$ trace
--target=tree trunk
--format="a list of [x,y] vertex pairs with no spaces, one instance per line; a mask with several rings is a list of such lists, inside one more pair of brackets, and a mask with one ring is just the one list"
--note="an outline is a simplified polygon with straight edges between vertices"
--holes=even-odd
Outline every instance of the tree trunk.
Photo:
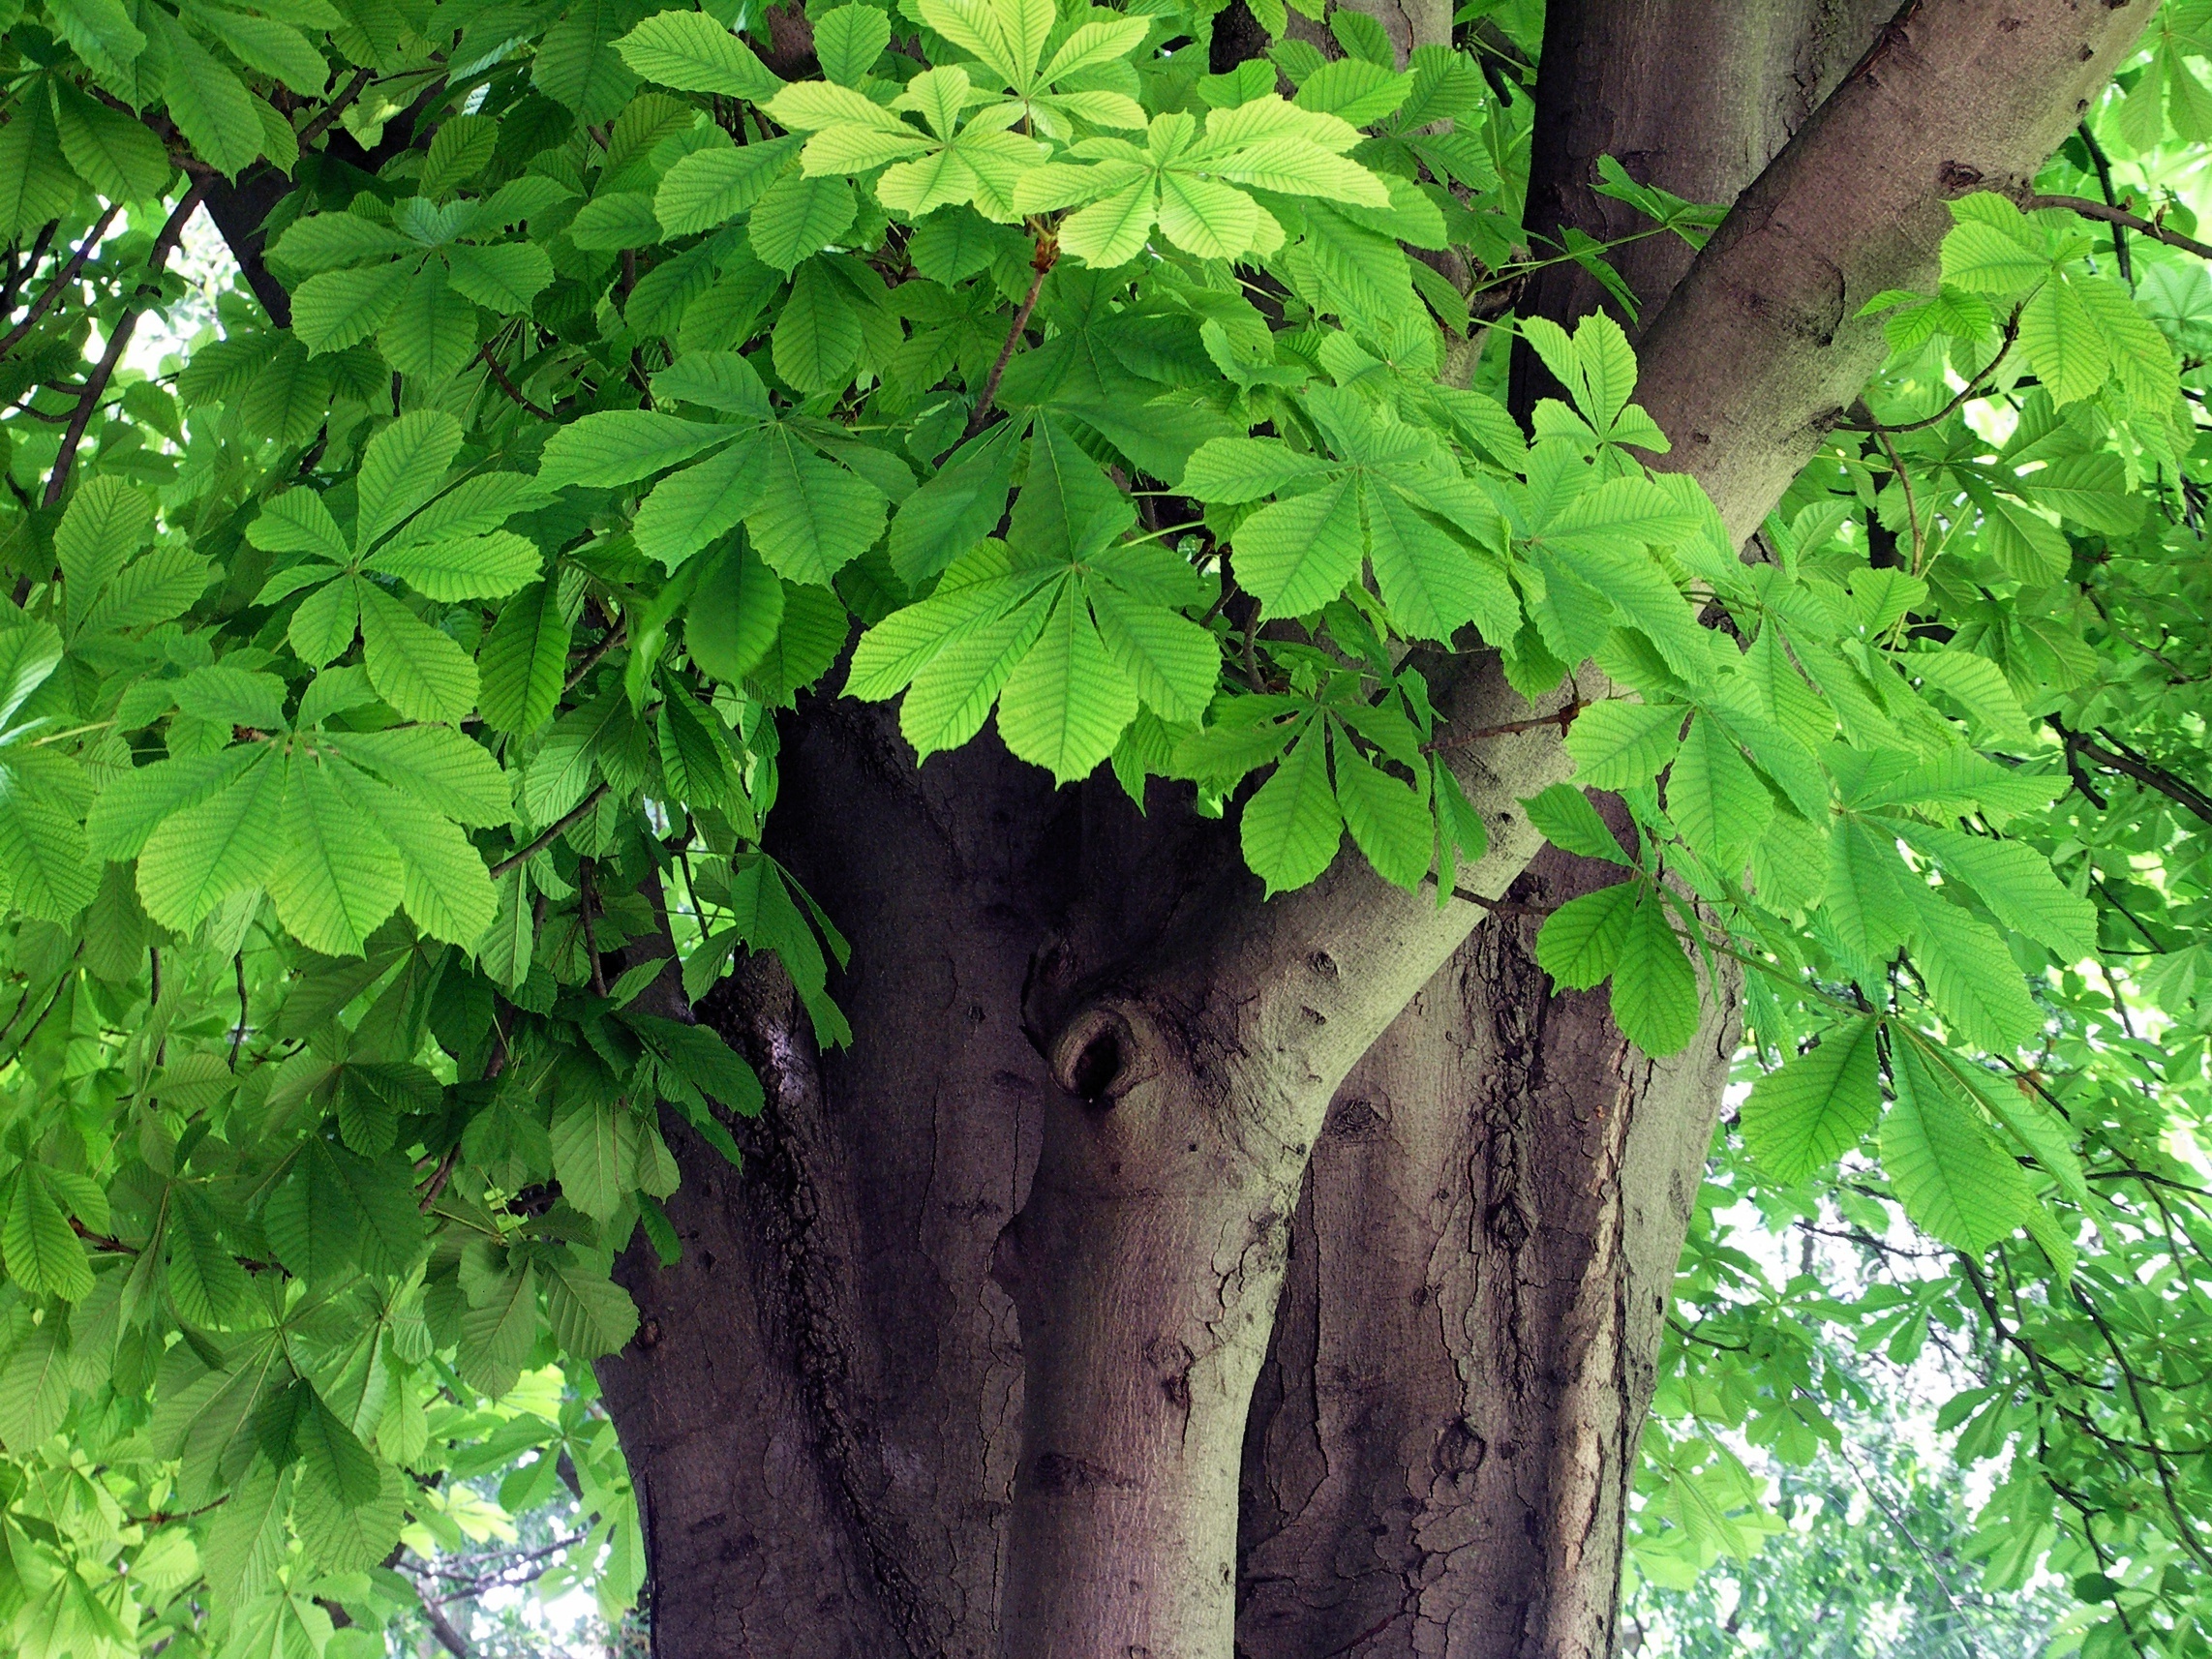
[[[769,1097],[736,1171],[687,1140],[670,1214],[685,1249],[672,1269],[636,1251],[621,1265],[643,1314],[636,1343],[601,1371],[648,1521],[653,1642],[667,1659],[860,1655],[1142,1659],[1427,1654],[1596,1659],[1613,1645],[1621,1520],[1669,1289],[1736,1034],[1733,986],[1712,985],[1698,1042],[1658,1067],[1625,1044],[1593,996],[1550,996],[1531,957],[1532,924],[1387,889],[1348,854],[1315,887],[1262,905],[1225,828],[1157,787],[1142,818],[1104,781],[1059,794],[986,739],[917,769],[886,710],[821,699],[786,718],[773,846],[853,940],[853,967],[834,988],[857,1033],[851,1048],[819,1055],[787,985],[756,967],[725,982],[700,1010],[755,1061]],[[1930,279],[1943,193],[2032,169],[2148,15],[2144,0],[1953,0],[1900,15],[1762,175],[1648,327],[1641,395],[1740,532],[1756,524],[1812,445],[1841,382],[1872,368],[1852,295]],[[1806,61],[1757,31],[1650,39],[1682,7],[1557,3],[1542,74],[1622,101],[1621,133],[1647,131],[1628,94],[1668,84],[1667,166],[1694,153],[1712,190],[1651,178],[1690,196],[1741,189],[1787,129],[1776,67]],[[1611,874],[1537,848],[1514,802],[1566,770],[1549,729],[1453,752],[1494,846],[1469,887],[1548,907]],[[1471,727],[1526,710],[1478,660],[1435,677],[1445,716]],[[1538,166],[1572,214],[1575,137],[1551,117]],[[1607,92],[1602,53],[1628,42],[1650,77]],[[1836,252],[1791,232],[1810,203],[1838,226]],[[1734,87],[1678,96],[1699,75]]]

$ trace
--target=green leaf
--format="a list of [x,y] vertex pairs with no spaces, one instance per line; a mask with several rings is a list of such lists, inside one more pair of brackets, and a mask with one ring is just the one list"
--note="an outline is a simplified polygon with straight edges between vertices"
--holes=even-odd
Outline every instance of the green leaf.
[[1831,830],[1823,907],[1830,932],[1846,964],[1863,979],[1871,975],[1894,956],[1913,929],[1913,912],[1905,889],[1912,878],[1891,844],[1880,838],[1863,822],[1845,815],[1834,820]]
[[1213,636],[1183,616],[1166,608],[1141,604],[1123,596],[1106,583],[1093,583],[1088,587],[1092,613],[1114,668],[1128,680],[1141,700],[1167,720],[1195,723],[1202,718],[1220,676],[1221,650]]
[[[189,933],[230,892],[262,886],[283,851],[288,767],[266,745],[256,745],[241,773],[227,781],[220,792],[166,818],[147,835],[138,859],[137,887],[148,916],[166,926]],[[209,781],[205,774],[182,774],[167,781],[181,784],[188,775],[195,790]]]
[[834,242],[854,222],[859,207],[851,185],[844,178],[784,174],[768,188],[751,209],[749,235],[753,251],[765,263],[789,274],[804,259]]
[[1431,871],[1435,839],[1434,823],[1426,801],[1414,785],[1387,772],[1355,752],[1340,729],[1331,734],[1336,794],[1343,820],[1354,842],[1380,876],[1397,886],[1412,891]]
[[1858,1144],[1881,1112],[1876,1021],[1863,1018],[1825,1033],[1817,1046],[1756,1079],[1742,1111],[1744,1138],[1760,1167],[1777,1180],[1793,1184],[1809,1180]]
[[293,757],[286,800],[283,850],[267,876],[269,891],[285,923],[304,944],[328,955],[357,955],[366,938],[400,903],[404,875],[398,852],[371,820],[365,817],[326,765],[303,755]]
[[476,704],[477,675],[475,665],[451,637],[425,623],[403,604],[371,585],[359,584],[360,624],[368,677],[379,695],[406,718],[455,723],[465,718]]
[[734,148],[718,146],[698,150],[678,160],[662,178],[651,204],[660,230],[648,241],[711,230],[754,208],[797,158],[803,139],[793,136]]
[[555,1106],[551,1130],[555,1170],[564,1196],[581,1211],[601,1221],[611,1218],[625,1193],[634,1188],[637,1133],[629,1113],[615,1101],[592,1093],[567,1093]]
[[53,81],[54,105],[60,149],[75,171],[103,196],[112,200],[154,200],[163,193],[174,169],[159,139],[142,124],[90,97],[65,81]]
[[1049,769],[1056,784],[1076,781],[1089,775],[1111,752],[1119,737],[1137,711],[1138,695],[1129,677],[1118,671],[1089,614],[1080,588],[1072,583],[1062,589],[1041,632],[1007,679],[999,697],[998,731],[1013,754]]
[[330,733],[322,739],[327,745],[444,815],[473,827],[508,824],[513,815],[510,776],[487,749],[453,729],[439,726],[409,726],[370,732]]
[[808,393],[833,390],[849,376],[865,338],[862,319],[842,283],[820,261],[808,261],[799,268],[771,342],[776,373],[796,388]]
[[514,592],[537,577],[543,560],[537,546],[513,532],[501,530],[483,535],[380,550],[366,562],[366,567],[397,576],[429,599],[446,602],[501,597]]
[[1322,723],[1310,721],[1267,780],[1244,805],[1239,839],[1248,865],[1262,878],[1267,895],[1303,887],[1318,878],[1332,863],[1341,844],[1345,823],[1327,772]]
[[724,534],[759,505],[768,480],[770,444],[748,438],[663,479],[645,500],[633,523],[633,533],[640,551],[672,570]]
[[1581,990],[1595,986],[1615,971],[1635,916],[1642,883],[1630,881],[1604,888],[1569,901],[1545,920],[1536,941],[1537,963],[1562,989]]
[[822,586],[877,539],[884,528],[888,503],[882,492],[858,474],[816,454],[780,427],[768,435],[763,498],[744,520],[753,545],[771,569],[796,583]]
[[2053,276],[2029,298],[2019,316],[2018,338],[2021,350],[2056,404],[2063,406],[2094,394],[2106,380],[2111,365],[2103,334],[2072,285]]
[[617,48],[631,70],[644,78],[679,90],[735,96],[756,104],[768,103],[783,84],[741,40],[709,15],[699,12],[664,11],[644,20],[616,42]]
[[2096,954],[2097,912],[2089,900],[2075,895],[2054,875],[2046,859],[2023,843],[1901,819],[1883,819],[1883,826],[1939,862],[1947,878],[1956,877],[1970,886],[2002,924],[2045,944],[2070,962]]
[[1726,729],[1706,714],[1693,717],[1669,772],[1666,799],[1668,812],[1689,846],[1729,877],[1738,876],[1773,812],[1773,801]]
[[602,1275],[593,1274],[563,1261],[550,1261],[544,1264],[546,1310],[555,1337],[566,1354],[581,1359],[592,1359],[620,1351],[637,1331],[638,1312],[628,1293]]
[[1548,787],[1537,796],[1521,801],[1530,823],[1553,843],[1577,856],[1597,858],[1623,867],[1631,862],[1621,849],[1619,840],[1582,790],[1571,785],[1560,784]]
[[94,1282],[87,1255],[39,1164],[19,1164],[6,1182],[4,1212],[0,1210],[0,1254],[4,1254],[7,1276],[33,1296],[54,1295],[73,1302],[90,1294]]
[[410,272],[406,264],[391,262],[350,270],[330,271],[309,278],[292,295],[292,330],[315,354],[341,351],[367,340],[383,326],[410,283]]
[[463,429],[454,417],[439,410],[413,410],[398,417],[370,439],[363,451],[358,483],[358,523],[355,545],[366,550],[430,498],[446,474],[463,441]]
[[[1941,253],[1942,282],[1968,292],[2001,294],[2016,292],[2051,276],[2051,260],[2035,247],[2036,234],[2022,222],[2016,234],[1982,221],[1970,219],[1957,224],[1944,238]],[[2045,291],[2057,285],[2045,282]]]
[[1668,765],[1679,747],[1679,735],[1685,711],[1678,707],[1605,700],[1587,708],[1577,715],[1565,738],[1565,747],[1577,766],[1576,780],[1581,787],[1617,790],[1651,781]]
[[537,477],[547,487],[574,484],[608,487],[630,483],[680,464],[740,435],[736,429],[692,421],[658,412],[623,410],[591,414],[561,428],[547,444]]
[[615,46],[616,38],[635,12],[619,0],[573,0],[560,20],[539,40],[531,72],[532,84],[547,97],[572,110],[579,122],[589,125],[604,122],[619,113],[637,86],[637,78]]
[[1882,1162],[1906,1212],[1917,1224],[1954,1248],[1980,1254],[2021,1225],[2033,1198],[2018,1165],[2008,1156],[1973,1107],[1959,1096],[1955,1082],[1926,1061],[1912,1041],[1898,1041],[1893,1055],[1896,1098],[1882,1126]]
[[752,551],[748,541],[721,550],[701,576],[685,619],[685,644],[694,662],[705,673],[726,683],[737,683],[759,665],[777,637],[784,614],[784,587]]
[[477,355],[476,313],[470,299],[450,284],[445,264],[435,259],[425,263],[400,293],[378,334],[378,347],[392,369],[409,377],[435,384],[449,378]]
[[2025,981],[1999,935],[1985,923],[1916,883],[1907,887],[1919,923],[1912,958],[1925,982],[1930,1000],[1949,1025],[1966,1041],[1987,1050],[2007,1052],[2031,1042],[2044,1029],[2044,1016],[2028,994]]
[[254,100],[241,80],[164,13],[141,10],[139,21],[155,21],[159,38],[170,59],[165,80],[168,115],[191,145],[194,155],[232,179],[261,156],[264,135]]
[[549,581],[530,586],[504,604],[479,653],[479,706],[485,721],[496,730],[519,737],[533,732],[553,712],[566,674],[571,626],[561,607],[557,584]]
[[1237,582],[1260,600],[1264,617],[1304,615],[1318,610],[1354,579],[1365,552],[1365,538],[1354,473],[1344,472],[1306,493],[1261,508],[1237,528],[1233,556]]
[[270,1246],[286,1268],[314,1283],[325,1282],[356,1265],[370,1273],[404,1273],[419,1252],[423,1232],[406,1160],[395,1154],[372,1161],[319,1138],[308,1141],[270,1196],[262,1220]]
[[100,871],[87,856],[85,838],[72,812],[12,769],[0,766],[0,881],[8,890],[7,903],[27,917],[66,923],[91,903],[99,888]]
[[[452,244],[443,251],[453,289],[470,300],[502,316],[528,315],[534,297],[551,284],[554,273],[548,254],[532,242],[483,245]],[[473,345],[473,317],[470,318],[470,334]]]
[[344,1508],[351,1510],[375,1500],[381,1486],[376,1458],[353,1433],[318,1399],[313,1399],[294,1426],[301,1461],[301,1480],[318,1485]]
[[1668,909],[1656,890],[1646,889],[1624,932],[1613,975],[1611,1005],[1615,1020],[1624,1034],[1648,1054],[1656,1057],[1680,1052],[1696,1037],[1700,1008],[1695,969],[1668,920]]

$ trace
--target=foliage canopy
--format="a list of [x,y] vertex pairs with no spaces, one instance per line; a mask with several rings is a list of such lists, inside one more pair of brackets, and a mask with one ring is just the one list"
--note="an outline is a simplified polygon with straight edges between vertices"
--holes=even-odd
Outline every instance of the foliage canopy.
[[[1378,25],[1339,12],[1334,42],[1209,75],[1204,5],[930,0],[812,8],[812,62],[772,71],[730,9],[348,0],[9,0],[0,166],[9,602],[0,603],[0,857],[9,1011],[0,1033],[0,1619],[23,1653],[343,1653],[416,1600],[393,1554],[484,1538],[492,1511],[544,1504],[564,1471],[589,1523],[559,1567],[620,1614],[643,1570],[635,1506],[588,1372],[636,1328],[611,1260],[638,1230],[670,1256],[668,1112],[732,1158],[760,1083],[690,1009],[746,950],[779,956],[828,1044],[851,1039],[829,989],[838,932],[759,843],[777,793],[777,711],[817,694],[891,701],[919,758],[996,735],[1062,784],[1108,768],[1139,808],[1235,815],[1247,862],[1273,894],[1350,855],[1442,904],[1489,838],[1449,764],[1471,745],[1431,705],[1438,649],[1493,649],[1531,699],[1566,682],[1575,779],[1525,803],[1546,836],[1622,874],[1545,921],[1539,958],[1561,986],[1607,985],[1621,1029],[1653,1055],[1688,1042],[1710,977],[1742,970],[1761,1065],[1693,1238],[1636,1558],[1662,1584],[1756,1545],[1762,1523],[1725,1432],[1801,1463],[1836,1434],[1822,1403],[1862,1390],[1845,1352],[1949,1338],[1970,1384],[1943,1411],[1966,1458],[2011,1455],[1971,1546],[2000,1588],[2048,1567],[2077,1585],[2088,1652],[2206,1650],[2212,1480],[2203,1457],[2205,993],[2205,558],[2197,415],[2212,284],[2189,255],[1986,194],[1958,200],[1936,291],[1881,295],[1894,357],[1742,559],[1696,483],[1647,465],[1667,441],[1634,402],[1635,355],[1611,317],[1491,327],[1495,294],[1533,262],[1604,252],[1519,248],[1530,100],[1478,52],[1425,47],[1400,72]],[[2156,185],[2212,136],[2202,6],[2168,6],[2143,56],[2044,183],[2094,195],[2107,147]],[[1866,1260],[1773,1284],[1743,1252],[1734,1202],[1859,1240]],[[168,268],[194,211],[255,186],[245,276],[207,301]],[[1492,394],[1513,333],[1563,389],[1522,430]],[[1607,187],[1692,242],[1714,217],[1609,169]],[[143,318],[180,345],[156,366],[127,354]],[[1582,789],[1617,792],[1634,828],[1617,835]]]

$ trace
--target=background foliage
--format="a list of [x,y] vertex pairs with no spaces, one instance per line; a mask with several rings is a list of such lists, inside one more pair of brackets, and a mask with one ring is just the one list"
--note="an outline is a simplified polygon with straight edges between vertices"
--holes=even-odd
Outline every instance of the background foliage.
[[[2205,1651],[2212,1534],[2205,1418],[2205,608],[2198,418],[2212,295],[2187,203],[2211,126],[2206,5],[2174,5],[2030,201],[1961,199],[1936,292],[1881,295],[1893,359],[1742,561],[1696,486],[1660,472],[1619,326],[1501,320],[1521,274],[1604,250],[1523,243],[1534,7],[1466,7],[1461,43],[1396,69],[1378,26],[1338,13],[1325,54],[1263,3],[1275,58],[1211,75],[1203,5],[933,0],[813,7],[810,59],[781,49],[774,15],[470,0],[50,0],[5,10],[0,377],[11,602],[0,606],[0,855],[9,1010],[0,1028],[0,1619],[26,1654],[376,1652],[384,1629],[468,1645],[444,1609],[530,1580],[621,1620],[643,1578],[636,1511],[588,1365],[636,1330],[610,1263],[635,1234],[669,1255],[667,1112],[733,1158],[758,1081],[688,1010],[745,951],[773,952],[837,1044],[833,920],[759,846],[776,793],[776,710],[820,692],[891,700],[921,757],[982,731],[1067,783],[1106,766],[1140,806],[1236,815],[1247,860],[1272,892],[1311,882],[1343,846],[1440,903],[1486,836],[1447,766],[1458,747],[1407,647],[1487,644],[1531,696],[1571,676],[1578,783],[1621,794],[1636,827],[1624,845],[1573,787],[1527,803],[1555,842],[1620,864],[1623,879],[1546,920],[1539,956],[1560,984],[1607,984],[1622,1029],[1654,1054],[1681,1047],[1724,959],[1745,975],[1755,1081],[1724,1138],[1691,1246],[1637,1517],[1638,1625],[1702,1652],[1705,1606],[1779,1646],[1837,1653],[2040,1640],[2097,1653]],[[242,261],[212,306],[172,269],[206,207]],[[1559,382],[1524,434],[1497,397],[1515,336]],[[1607,168],[1607,189],[1691,242],[1716,218]],[[1833,1623],[1772,1586],[1852,1575]]]

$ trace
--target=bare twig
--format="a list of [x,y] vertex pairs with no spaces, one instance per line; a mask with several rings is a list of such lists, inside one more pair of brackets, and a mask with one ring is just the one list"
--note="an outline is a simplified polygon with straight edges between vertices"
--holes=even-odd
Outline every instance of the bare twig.
[[600,660],[621,640],[626,624],[626,617],[616,619],[586,653],[566,679],[563,688],[564,693],[572,691]]
[[315,117],[300,131],[297,141],[302,150],[320,136],[347,107],[357,99],[373,77],[372,70],[363,68],[358,70],[346,87]]
[[[1976,395],[2005,359],[2016,340],[2024,303],[2014,310],[2004,328],[2000,345],[1992,358],[1937,412],[1922,419],[1894,425],[1872,420],[1869,410],[1867,423],[1864,425],[1848,422],[1837,423],[1839,430],[1858,431],[1875,435],[1911,433],[1939,424]],[[1858,407],[1864,410],[1866,407],[1862,403]]]
[[[2106,206],[2117,209],[2118,201],[2113,183],[2109,160],[2086,120],[2076,127],[2099,182]],[[2132,258],[2126,238],[2126,227],[2116,223],[2112,226],[2112,239],[2116,265],[2122,279],[2132,290],[2135,286]]]

